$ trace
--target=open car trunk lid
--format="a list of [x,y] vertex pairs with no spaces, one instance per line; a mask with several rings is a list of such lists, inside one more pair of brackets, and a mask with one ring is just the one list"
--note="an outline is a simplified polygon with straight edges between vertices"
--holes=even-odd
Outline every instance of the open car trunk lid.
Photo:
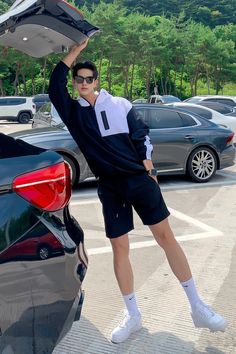
[[42,57],[51,53],[59,53],[75,44],[81,43],[101,30],[85,20],[82,13],[74,7],[63,0],[17,0],[7,12],[0,17],[0,44],[4,46],[15,48],[33,57]]

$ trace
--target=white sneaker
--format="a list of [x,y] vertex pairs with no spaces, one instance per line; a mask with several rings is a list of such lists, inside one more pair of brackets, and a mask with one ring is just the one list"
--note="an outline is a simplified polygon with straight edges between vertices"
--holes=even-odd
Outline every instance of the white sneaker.
[[125,316],[122,322],[119,326],[115,328],[111,334],[111,341],[114,343],[120,343],[124,341],[133,333],[141,329],[142,325],[141,314],[136,316],[130,316],[128,312],[129,311],[125,311]]
[[194,310],[193,310],[191,314],[195,327],[200,328],[208,328],[211,332],[220,331],[224,332],[227,326],[228,325],[226,320],[220,315],[213,311],[209,306],[205,304],[201,301],[199,301],[196,305]]

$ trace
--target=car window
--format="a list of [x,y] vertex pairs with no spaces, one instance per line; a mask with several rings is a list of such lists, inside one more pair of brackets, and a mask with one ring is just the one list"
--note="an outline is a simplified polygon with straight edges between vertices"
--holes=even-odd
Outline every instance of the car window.
[[26,103],[26,99],[24,98],[7,98],[7,105],[18,105]]
[[210,99],[206,99],[206,101],[210,101],[215,102],[223,103],[227,105],[234,106],[232,107],[236,106],[236,104],[233,100],[229,99],[221,98],[208,98]]
[[0,106],[3,106],[7,105],[7,99],[0,99]]
[[181,116],[183,123],[184,126],[192,126],[197,125],[197,123],[190,115],[180,112],[179,113],[180,117]]
[[150,99],[150,103],[155,103],[156,100],[155,97],[153,97]]
[[171,110],[153,109],[149,109],[149,127],[150,129],[171,128],[181,127],[183,126],[183,122],[180,116],[177,112]]
[[187,107],[186,105],[186,109],[190,108],[189,109],[189,111],[191,111],[205,118],[210,120],[211,118],[212,120],[212,112],[200,107],[195,107],[191,106]]
[[136,111],[138,116],[147,124],[148,123],[147,118],[147,112],[145,108],[135,108],[135,112]]
[[50,113],[51,109],[51,103],[50,102],[45,104],[40,108],[39,112],[40,111],[42,113],[47,113],[45,112]]
[[200,104],[198,105],[205,106],[214,110],[218,111],[220,113],[224,114],[228,114],[234,112],[234,109],[231,107],[227,105],[217,102],[208,102],[202,101],[197,103]]
[[60,120],[61,120],[61,119],[56,109],[52,104],[51,107],[51,113],[53,117],[53,119]]
[[169,95],[170,96],[163,96],[162,98],[164,101],[164,103],[169,103],[176,102],[180,101],[178,102],[182,101],[177,97]]
[[51,100],[49,99],[48,95],[43,95],[41,96],[34,96],[33,100],[35,103],[42,102],[46,102]]
[[188,102],[195,103],[199,101],[199,98],[197,97],[193,97],[189,98],[185,100],[184,101],[184,102]]

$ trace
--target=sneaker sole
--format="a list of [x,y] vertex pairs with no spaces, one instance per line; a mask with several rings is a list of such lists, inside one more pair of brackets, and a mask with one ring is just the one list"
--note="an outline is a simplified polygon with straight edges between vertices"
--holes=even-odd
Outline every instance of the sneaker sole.
[[227,328],[228,324],[225,320],[223,320],[214,328],[210,328],[206,326],[201,325],[196,322],[193,317],[191,313],[191,315],[192,319],[195,327],[198,328],[205,328],[210,330],[210,332],[219,332],[217,331],[225,332],[226,328]]
[[111,341],[112,343],[117,344],[122,343],[130,337],[130,335],[142,329],[143,325],[142,327],[142,324],[141,324],[137,326],[131,330],[129,334],[126,338],[119,341],[117,340],[118,341],[111,339]]

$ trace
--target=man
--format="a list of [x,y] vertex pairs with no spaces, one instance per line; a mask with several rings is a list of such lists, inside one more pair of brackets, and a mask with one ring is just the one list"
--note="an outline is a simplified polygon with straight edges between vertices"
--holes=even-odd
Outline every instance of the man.
[[70,132],[72,136],[79,146],[95,176],[99,178],[98,183],[98,195],[102,203],[106,234],[110,240],[113,251],[114,267],[115,274],[127,309],[122,323],[112,332],[111,337],[112,342],[119,343],[127,339],[129,335],[142,327],[141,314],[137,306],[134,291],[133,273],[129,259],[129,247],[128,232],[133,229],[132,205],[139,215],[144,224],[148,225],[156,241],[164,250],[171,268],[183,287],[190,302],[192,319],[196,327],[208,328],[212,331],[224,331],[227,325],[225,319],[202,302],[197,292],[185,254],[175,239],[168,222],[169,213],[162,196],[157,180],[156,173],[151,160],[152,145],[148,136],[149,129],[137,116],[130,102],[123,98],[112,96],[102,89],[99,94],[95,93],[98,73],[94,64],[90,62],[77,63],[73,68],[73,83],[80,96],[79,100],[73,100],[67,92],[67,75],[70,68],[80,53],[86,47],[88,40],[80,45],[73,47],[65,57],[56,67],[51,77],[49,92],[50,98]]

